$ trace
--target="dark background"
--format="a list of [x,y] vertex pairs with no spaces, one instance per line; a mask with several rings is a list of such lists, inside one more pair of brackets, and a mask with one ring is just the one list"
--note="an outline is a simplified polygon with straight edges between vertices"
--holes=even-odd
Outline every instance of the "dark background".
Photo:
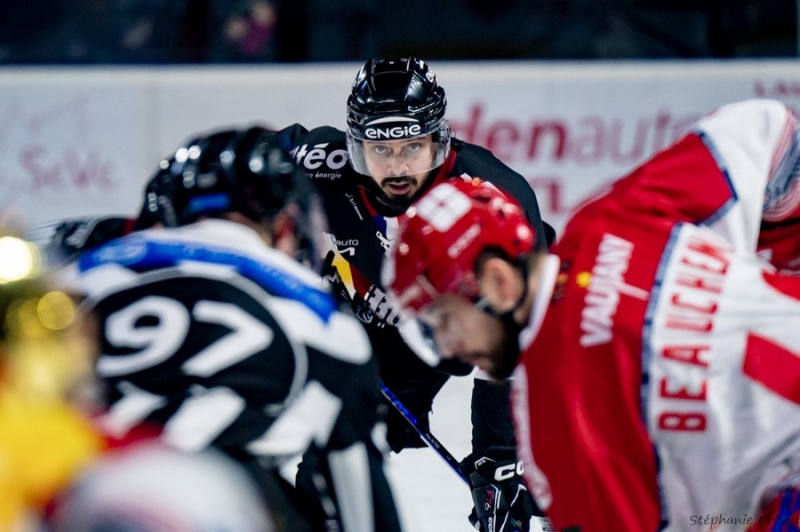
[[797,57],[798,53],[797,0],[731,0],[727,1],[649,0],[409,0],[398,2],[375,0],[27,0],[1,0],[0,5],[0,64],[171,64],[362,61],[368,58],[411,54],[429,60],[539,59],[544,60]]

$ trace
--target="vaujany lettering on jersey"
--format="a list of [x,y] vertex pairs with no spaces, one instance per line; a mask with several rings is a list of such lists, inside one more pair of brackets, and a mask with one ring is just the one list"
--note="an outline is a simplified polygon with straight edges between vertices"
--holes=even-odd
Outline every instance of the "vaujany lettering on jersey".
[[633,248],[632,243],[612,234],[605,233],[602,238],[591,274],[581,316],[581,332],[580,343],[582,347],[592,347],[609,342],[612,337],[613,318],[616,313],[621,294],[645,300],[649,297],[648,291],[625,284],[624,275],[627,271]]

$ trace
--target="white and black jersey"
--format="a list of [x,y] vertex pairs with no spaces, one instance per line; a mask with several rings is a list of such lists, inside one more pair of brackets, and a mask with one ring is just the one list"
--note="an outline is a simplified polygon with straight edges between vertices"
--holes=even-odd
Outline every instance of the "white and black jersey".
[[397,530],[399,525],[391,494],[382,469],[382,457],[370,438],[377,419],[378,379],[370,343],[359,321],[340,311],[331,295],[324,289],[321,278],[282,253],[266,246],[256,233],[242,224],[213,219],[174,229],[153,229],[134,233],[83,253],[73,267],[73,281],[86,298],[85,306],[96,313],[103,344],[96,371],[107,384],[109,408],[103,419],[104,427],[120,436],[145,423],[162,427],[161,438],[173,446],[190,452],[215,447],[246,463],[271,471],[306,451],[317,466],[311,474],[326,479],[322,491],[334,504],[335,512],[327,507],[325,519],[335,519],[344,530]]

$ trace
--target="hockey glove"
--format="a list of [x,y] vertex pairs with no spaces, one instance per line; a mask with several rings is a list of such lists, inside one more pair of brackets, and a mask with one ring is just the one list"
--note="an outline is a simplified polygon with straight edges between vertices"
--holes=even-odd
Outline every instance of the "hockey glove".
[[472,491],[472,496],[475,507],[469,517],[471,524],[480,532],[529,532],[531,518],[540,514],[523,482],[521,475],[521,463],[516,462],[511,451],[511,459],[499,461],[486,457],[477,457],[470,455],[461,462],[460,468],[469,480]]
[[123,217],[95,216],[96,217],[77,218],[64,221],[56,226],[46,245],[48,252],[56,263],[69,259],[83,252],[106,243],[114,239],[124,236],[130,232],[134,221]]
[[[398,453],[406,448],[421,448],[426,447],[426,443],[422,439],[414,428],[395,408],[390,405],[385,419],[387,431],[386,439],[389,446],[393,452]],[[424,431],[429,431],[429,418],[427,413],[417,418],[417,426]]]

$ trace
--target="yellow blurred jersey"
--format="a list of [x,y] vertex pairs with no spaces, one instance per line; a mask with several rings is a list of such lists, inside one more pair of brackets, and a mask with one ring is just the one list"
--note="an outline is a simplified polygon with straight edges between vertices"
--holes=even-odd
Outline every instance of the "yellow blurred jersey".
[[41,511],[52,496],[75,476],[76,472],[89,463],[104,447],[103,440],[79,413],[64,405],[50,402],[40,403],[20,401],[9,394],[0,392],[0,532],[23,530],[22,523],[28,514]]

